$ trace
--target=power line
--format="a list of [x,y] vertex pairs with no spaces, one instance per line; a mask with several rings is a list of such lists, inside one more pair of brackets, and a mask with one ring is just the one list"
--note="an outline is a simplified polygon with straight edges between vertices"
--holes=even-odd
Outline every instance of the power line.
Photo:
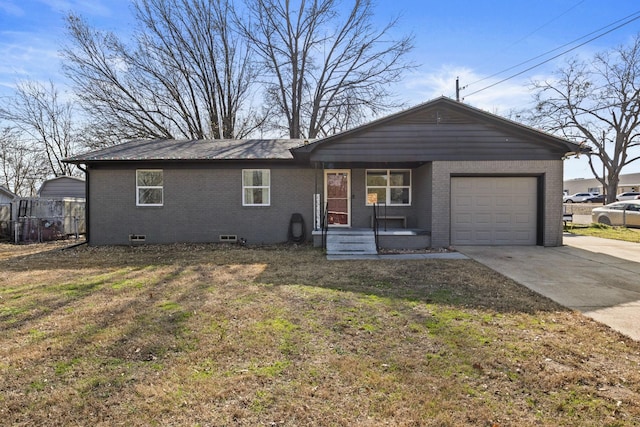
[[[540,55],[487,77],[473,83],[476,83],[518,67],[555,51],[600,31],[627,19],[628,20],[614,27],[609,30],[587,40],[575,46],[547,59],[499,81],[468,94],[466,97],[471,96],[521,75],[570,52],[610,33],[630,23],[640,19],[640,11],[637,11],[598,30],[592,32],[573,41]],[[465,88],[469,86],[468,84]]]
[[[582,39],[592,34],[617,23],[617,21],[602,28],[563,45],[544,53],[503,70],[473,82],[466,85],[465,88],[511,70],[532,61],[549,54],[564,47]],[[550,20],[508,46],[503,50],[507,50],[536,33],[540,30],[568,13],[584,2],[586,0],[582,0],[561,14]],[[626,19],[627,17],[621,19]]]

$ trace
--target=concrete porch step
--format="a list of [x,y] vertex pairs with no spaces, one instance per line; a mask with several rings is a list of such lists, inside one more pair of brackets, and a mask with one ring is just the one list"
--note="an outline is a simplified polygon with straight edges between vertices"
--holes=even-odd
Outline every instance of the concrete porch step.
[[370,230],[350,230],[345,229],[341,230],[330,230],[326,235],[327,255],[377,255],[374,232]]

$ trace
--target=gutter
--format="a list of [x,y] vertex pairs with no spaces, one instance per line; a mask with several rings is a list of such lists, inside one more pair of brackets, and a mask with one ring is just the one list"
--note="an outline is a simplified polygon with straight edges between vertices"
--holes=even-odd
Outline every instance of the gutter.
[[79,164],[75,164],[79,169],[85,173],[85,243],[89,245],[90,239],[90,187],[89,182],[90,180],[88,170],[88,166],[86,165],[84,167]]

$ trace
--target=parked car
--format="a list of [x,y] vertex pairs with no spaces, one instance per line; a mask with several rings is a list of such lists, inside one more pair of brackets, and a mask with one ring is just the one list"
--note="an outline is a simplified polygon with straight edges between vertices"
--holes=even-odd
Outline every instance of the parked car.
[[594,193],[584,192],[582,193],[576,193],[572,195],[564,196],[563,199],[563,203],[583,203],[589,198],[596,196],[596,194]]
[[604,195],[600,194],[598,194],[585,200],[585,203],[600,203],[600,204],[604,203]]
[[640,200],[627,200],[625,201],[620,201],[609,204],[602,207],[594,208],[592,211],[592,222],[609,225],[633,227],[640,227]]
[[640,196],[640,192],[625,192],[618,194],[616,197],[616,201],[638,199],[638,196]]

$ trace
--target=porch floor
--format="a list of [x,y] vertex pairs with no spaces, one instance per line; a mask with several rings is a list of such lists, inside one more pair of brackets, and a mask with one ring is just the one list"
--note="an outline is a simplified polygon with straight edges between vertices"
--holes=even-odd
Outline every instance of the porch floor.
[[[378,233],[379,235],[400,236],[410,236],[425,235],[430,236],[431,232],[427,230],[423,229],[392,228],[389,227],[385,230],[382,226]],[[332,232],[336,232],[345,234],[350,232],[359,233],[373,230],[370,228],[332,227],[327,230],[328,234]],[[317,236],[315,235],[322,236],[322,230],[313,230],[311,235]]]

